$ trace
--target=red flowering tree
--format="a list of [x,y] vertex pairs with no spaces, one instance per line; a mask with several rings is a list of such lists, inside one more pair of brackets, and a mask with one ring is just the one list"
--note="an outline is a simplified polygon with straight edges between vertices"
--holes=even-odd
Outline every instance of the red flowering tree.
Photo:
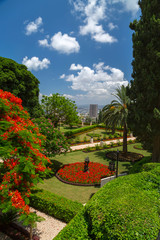
[[37,219],[36,214],[30,212],[29,205],[29,199],[31,192],[31,187],[37,184],[41,180],[40,173],[46,171],[46,164],[50,161],[46,156],[42,154],[41,143],[44,139],[44,136],[40,134],[38,129],[31,121],[27,112],[23,110],[22,104],[22,100],[16,97],[11,93],[0,90],[0,156],[3,160],[0,177],[0,208],[3,213],[12,212],[17,211],[21,217],[18,219],[23,221],[27,224],[38,220]]

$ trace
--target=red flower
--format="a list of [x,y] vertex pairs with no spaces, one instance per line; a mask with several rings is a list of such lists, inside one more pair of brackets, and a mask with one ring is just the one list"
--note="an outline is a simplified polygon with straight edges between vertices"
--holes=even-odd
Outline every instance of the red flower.
[[76,162],[78,163],[69,164],[65,165],[58,171],[58,175],[63,179],[67,181],[75,183],[92,184],[99,184],[101,180],[102,177],[106,177],[109,176],[114,175],[114,172],[109,170],[108,167],[108,166],[98,163],[89,162],[89,170],[88,172],[84,172],[84,163]]

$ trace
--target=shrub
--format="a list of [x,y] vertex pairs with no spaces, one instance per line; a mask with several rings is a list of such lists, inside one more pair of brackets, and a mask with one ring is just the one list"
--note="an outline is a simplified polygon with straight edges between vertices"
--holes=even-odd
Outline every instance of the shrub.
[[57,129],[54,126],[51,120],[44,117],[39,118],[33,119],[32,118],[33,123],[39,128],[40,133],[41,133],[47,137],[43,143],[43,152],[46,156],[51,157],[55,156],[56,154],[60,154],[62,151],[63,148],[63,152],[67,152],[69,148],[66,137]]
[[47,214],[61,220],[65,222],[69,222],[83,207],[83,205],[81,203],[64,198],[57,195],[44,190],[38,189],[32,192],[31,200],[30,201],[30,205],[34,208]]
[[104,134],[103,137],[104,140],[108,139],[107,138],[107,134]]
[[113,147],[115,143],[114,142],[110,142],[110,147]]
[[86,205],[84,209],[70,222],[70,224],[61,231],[54,240],[77,239],[83,239],[88,240],[92,239],[103,240],[126,240],[131,239],[138,240],[143,239],[147,240],[156,239],[158,235],[160,227],[159,208],[159,180],[160,168],[155,168],[150,172],[146,172],[130,175],[124,177],[118,178],[113,181],[111,181],[105,185],[98,191]]
[[99,126],[97,125],[91,125],[93,126],[82,127],[84,128],[73,129],[75,130],[65,132],[65,136],[68,137],[70,137],[78,133],[86,132],[91,129],[97,128]]
[[137,173],[143,171],[143,165],[146,163],[150,163],[151,161],[151,157],[149,156],[150,157],[145,157],[141,160],[135,163],[134,164],[133,166],[129,171],[130,174],[135,173]]
[[109,139],[113,139],[115,137],[111,134],[109,134]]
[[0,155],[4,160],[1,166],[2,170],[0,176],[1,174],[0,191],[0,208],[2,211],[2,213],[13,212],[17,212],[20,216],[19,220],[26,224],[32,224],[39,219],[38,218],[35,213],[31,213],[29,209],[29,200],[31,187],[37,184],[41,179],[41,172],[47,172],[46,164],[51,162],[46,156],[42,154],[41,142],[46,138],[41,134],[40,134],[38,129],[33,123],[30,119],[29,114],[23,109],[22,104],[22,99],[15,97],[12,93],[0,90]]
[[95,149],[98,150],[101,148],[100,145],[96,144]]
[[119,138],[119,134],[118,133],[114,133],[113,137],[114,135],[114,138]]
[[86,142],[87,142],[87,137],[85,135],[83,141]]
[[75,138],[75,142],[78,143],[80,143],[80,139],[79,136]]

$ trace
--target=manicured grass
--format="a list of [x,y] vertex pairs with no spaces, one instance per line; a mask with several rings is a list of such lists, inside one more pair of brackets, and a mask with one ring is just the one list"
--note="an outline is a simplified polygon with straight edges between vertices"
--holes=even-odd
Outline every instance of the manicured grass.
[[[93,195],[95,193],[99,190],[99,187],[89,187],[75,186],[67,184],[60,182],[54,175],[54,177],[47,179],[45,179],[43,184],[41,183],[38,184],[38,187],[49,191],[72,200],[76,200],[82,203],[86,203]],[[57,156],[53,159],[52,160],[54,165],[59,167],[63,164],[78,162],[84,162],[84,159],[88,156],[90,160],[90,161],[108,165],[109,160],[105,158],[105,154],[107,150],[103,150],[99,151],[87,153],[80,151],[71,152],[64,155]],[[133,163],[125,162],[119,162],[119,173],[128,172],[129,170],[133,165]],[[151,156],[149,155],[151,154],[144,150],[141,150],[135,149],[132,147],[136,144],[132,144],[128,146],[128,151],[140,153],[144,155],[145,156]],[[122,150],[122,147],[117,147],[116,149]],[[111,150],[115,149],[114,147],[113,149],[109,149]],[[137,142],[136,145],[138,145]]]
[[[76,143],[76,140],[79,140],[80,142],[85,141],[90,141],[91,137],[86,134],[90,134],[94,136],[94,134],[99,134],[99,136],[100,134],[99,139],[103,139],[105,135],[106,138],[109,138],[109,134],[111,134],[111,130],[110,132],[105,130],[105,129],[100,128],[96,128],[84,133],[78,134],[72,138],[71,138],[73,143]],[[93,137],[94,140],[98,140],[98,137]],[[116,133],[121,133],[122,135],[122,132],[118,131],[116,131]]]

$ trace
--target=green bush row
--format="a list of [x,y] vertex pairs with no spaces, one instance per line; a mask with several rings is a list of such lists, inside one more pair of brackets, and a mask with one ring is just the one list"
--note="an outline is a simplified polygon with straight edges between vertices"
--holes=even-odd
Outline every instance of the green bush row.
[[152,166],[146,168],[151,170],[118,178],[104,185],[92,198],[86,205],[84,209],[76,215],[76,216],[53,240],[71,239],[74,240],[79,239],[92,240],[90,239],[103,240],[128,240],[132,239],[137,240],[153,240],[157,239],[160,227],[160,207],[159,203],[160,193],[160,166],[156,165]]
[[37,189],[32,192],[32,195],[30,199],[30,206],[31,206],[36,209],[45,213],[58,219],[68,223],[83,207],[84,206],[80,203],[79,202],[70,200],[47,191],[41,189]]
[[85,132],[86,132],[91,129],[97,128],[98,127],[97,123],[96,125],[93,125],[89,126],[76,129],[71,130],[64,133],[66,134],[63,134],[67,137],[70,137],[78,133]]

